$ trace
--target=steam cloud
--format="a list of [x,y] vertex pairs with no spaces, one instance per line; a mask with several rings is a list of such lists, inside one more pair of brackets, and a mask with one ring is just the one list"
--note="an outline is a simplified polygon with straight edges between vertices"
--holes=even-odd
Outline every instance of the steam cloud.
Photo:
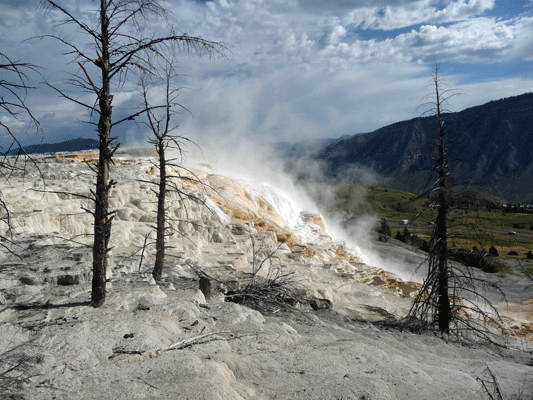
[[[342,178],[337,180],[336,185],[358,183],[358,191],[352,193],[351,208],[357,210],[354,214],[333,213],[331,205],[337,201],[328,176],[324,174],[324,169],[320,162],[304,159],[292,164],[288,171],[276,147],[254,139],[243,141],[241,135],[222,132],[197,133],[193,132],[187,138],[193,142],[186,145],[184,162],[185,166],[227,176],[259,191],[272,203],[286,220],[290,228],[294,228],[301,211],[319,212],[325,220],[327,232],[334,241],[342,241],[366,264],[393,272],[403,279],[421,281],[421,277],[413,274],[414,266],[420,260],[406,260],[406,254],[399,252],[391,252],[385,257],[379,249],[375,241],[374,228],[377,222],[377,216],[370,212],[366,199],[367,187],[375,183],[379,177],[366,169],[355,167],[345,172]],[[305,170],[305,184],[299,184],[297,178]]]

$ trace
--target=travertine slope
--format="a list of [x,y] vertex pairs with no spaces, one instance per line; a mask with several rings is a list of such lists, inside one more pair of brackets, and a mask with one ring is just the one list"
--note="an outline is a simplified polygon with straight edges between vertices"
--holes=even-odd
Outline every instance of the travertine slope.
[[[154,251],[151,245],[142,251],[156,219],[151,181],[156,182],[156,171],[148,161],[118,159],[113,172],[117,185],[112,194],[112,207],[117,211],[112,231],[107,303],[100,309],[89,308],[91,265],[91,217],[82,208],[91,209],[91,202],[73,194],[89,195],[94,179],[88,167],[76,159],[92,159],[87,156],[41,158],[40,169],[12,176],[0,189],[10,210],[11,233],[4,219],[0,228],[2,236],[12,235],[17,244],[0,252],[0,398],[57,399],[328,399],[482,399],[481,385],[477,378],[488,379],[487,366],[495,374],[504,394],[509,397],[522,391],[524,395],[532,396],[533,359],[528,342],[514,342],[515,350],[460,347],[429,334],[417,335],[389,327],[406,314],[417,286],[364,263],[342,243],[329,236],[323,219],[317,212],[301,212],[274,187],[246,185],[228,177],[205,172],[173,171],[183,193],[170,195],[171,212],[177,231],[170,237],[162,285],[156,285],[150,275]],[[269,257],[266,266],[293,273],[304,299],[293,311],[271,309],[269,315],[226,301],[213,280],[214,296],[207,301],[198,286],[197,268],[218,280],[237,287],[249,278],[253,262]],[[515,321],[517,334],[528,326]]]

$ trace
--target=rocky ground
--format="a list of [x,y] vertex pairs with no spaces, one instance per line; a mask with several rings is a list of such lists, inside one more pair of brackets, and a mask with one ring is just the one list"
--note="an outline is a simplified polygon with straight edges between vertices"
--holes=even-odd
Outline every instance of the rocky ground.
[[[533,349],[528,333],[531,326],[533,303],[520,277],[495,277],[510,291],[511,303],[503,314],[516,335],[505,349],[481,344],[459,345],[431,333],[414,334],[399,323],[408,310],[418,286],[365,263],[342,244],[329,239],[321,216],[315,213],[300,213],[294,222],[288,221],[277,193],[266,194],[219,175],[196,172],[207,187],[185,178],[182,193],[195,194],[196,200],[172,197],[177,234],[169,238],[169,250],[162,283],[157,286],[150,275],[154,249],[141,250],[155,218],[149,180],[156,181],[154,168],[148,163],[120,161],[113,172],[118,183],[112,194],[115,216],[105,305],[97,310],[89,306],[91,273],[90,216],[79,207],[91,208],[90,201],[77,198],[73,193],[88,195],[93,179],[88,168],[73,158],[52,158],[42,160],[39,171],[13,175],[0,189],[11,211],[11,233],[3,220],[2,235],[13,234],[16,244],[0,253],[0,398],[57,399],[456,399],[490,398],[482,387],[484,381],[490,394],[500,389],[503,399],[531,399],[533,395]],[[225,300],[224,292],[241,289],[250,280],[252,268],[265,261],[259,275],[288,274],[301,301],[292,307],[270,304],[260,311]],[[374,243],[385,265],[397,263],[416,265],[423,255],[391,243]],[[199,270],[210,276],[213,289],[208,300],[199,287]]]

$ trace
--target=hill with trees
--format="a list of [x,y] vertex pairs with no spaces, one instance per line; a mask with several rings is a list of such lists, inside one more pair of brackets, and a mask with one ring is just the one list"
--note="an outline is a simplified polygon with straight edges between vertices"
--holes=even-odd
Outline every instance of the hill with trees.
[[[481,190],[507,199],[514,202],[533,202],[533,188],[530,184],[533,180],[533,93],[527,93],[522,95],[493,101],[455,113],[444,113],[443,118],[451,130],[450,138],[456,142],[451,151],[450,160],[455,160],[454,178],[464,184],[472,185],[470,189],[477,191]],[[428,116],[395,123],[372,132],[343,137],[316,152],[312,158],[323,162],[326,175],[340,177],[357,167],[369,168],[388,179],[388,186],[417,193],[424,186],[428,170],[434,166],[431,142],[437,139],[438,125],[435,117]]]

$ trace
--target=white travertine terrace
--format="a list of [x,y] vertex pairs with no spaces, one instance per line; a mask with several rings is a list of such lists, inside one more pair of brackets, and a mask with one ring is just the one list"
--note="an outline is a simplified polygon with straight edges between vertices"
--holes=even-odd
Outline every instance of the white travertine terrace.
[[[275,187],[250,183],[200,171],[173,171],[183,193],[196,196],[197,201],[171,193],[168,198],[177,231],[168,238],[167,260],[161,285],[156,285],[150,274],[154,256],[153,246],[146,249],[142,263],[139,251],[155,222],[155,199],[150,181],[156,182],[158,176],[150,162],[118,159],[112,175],[118,183],[111,193],[111,206],[116,212],[112,230],[106,304],[100,309],[89,308],[91,268],[91,216],[81,208],[91,209],[91,202],[73,194],[89,195],[94,179],[88,167],[77,159],[90,156],[40,158],[39,171],[14,175],[0,185],[0,191],[10,210],[11,232],[5,221],[0,222],[0,234],[15,239],[14,254],[0,249],[0,355],[34,354],[42,357],[42,362],[32,366],[20,393],[31,399],[173,398],[186,399],[407,399],[473,399],[482,396],[478,377],[485,378],[487,365],[497,377],[504,393],[509,397],[522,388],[525,394],[533,395],[530,341],[515,339],[515,350],[503,350],[503,356],[488,348],[468,348],[448,343],[430,334],[417,335],[378,324],[404,318],[419,285],[401,280],[387,271],[366,265],[342,243],[329,236],[323,218],[316,212],[304,211]],[[271,264],[294,273],[307,299],[328,301],[332,308],[315,310],[304,305],[297,311],[266,316],[240,305],[224,302],[222,293],[207,301],[198,287],[197,277],[188,265],[192,263],[217,279],[238,281],[250,273],[252,260],[265,258],[276,248]],[[519,338],[532,336],[532,303],[507,306],[507,319]],[[200,337],[192,346],[166,351],[171,345]]]

